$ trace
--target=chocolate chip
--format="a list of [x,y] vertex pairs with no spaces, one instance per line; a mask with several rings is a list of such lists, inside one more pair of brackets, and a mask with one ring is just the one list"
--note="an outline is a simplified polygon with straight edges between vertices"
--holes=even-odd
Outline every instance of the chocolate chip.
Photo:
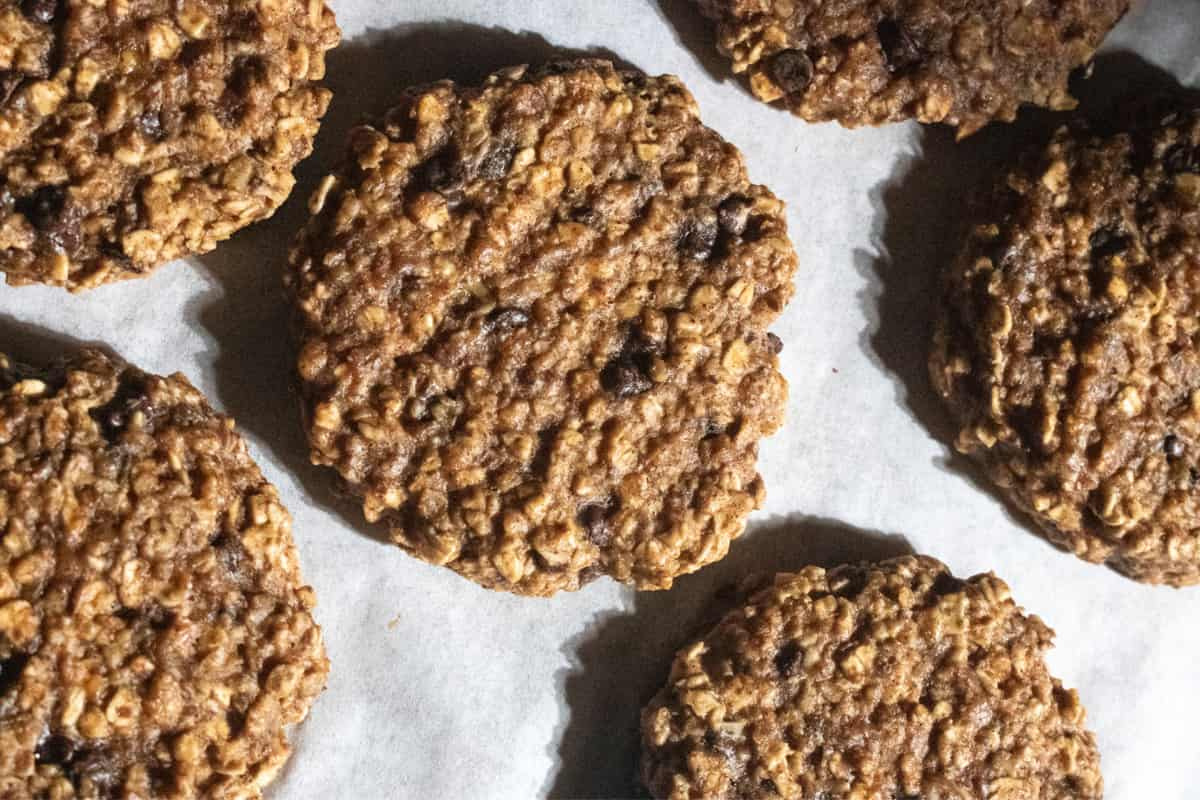
[[718,223],[721,230],[733,235],[740,235],[746,230],[748,217],[753,203],[745,196],[738,194],[733,194],[724,200],[718,208]]
[[885,58],[888,71],[894,73],[902,71],[920,62],[922,58],[920,50],[910,33],[897,21],[886,17],[878,25],[876,31]]
[[619,398],[625,398],[639,395],[649,390],[653,385],[650,379],[642,373],[636,365],[628,361],[619,358],[607,365],[601,373],[601,383],[606,390],[614,394]]
[[161,140],[165,134],[162,124],[161,118],[158,112],[151,111],[147,111],[137,117],[136,122],[137,129],[145,136],[150,139],[157,140]]
[[840,568],[836,578],[830,582],[830,590],[833,594],[844,597],[857,596],[865,587],[869,578],[869,572],[866,567],[854,565]]
[[649,337],[637,326],[631,328],[620,351],[602,371],[600,377],[602,387],[621,398],[638,395],[648,390],[654,385],[648,376],[655,357],[660,351],[660,346]]
[[16,686],[30,658],[24,653],[17,652],[4,659],[0,659],[0,699]]
[[498,308],[489,315],[486,322],[486,328],[488,332],[494,332],[505,333],[528,324],[530,318],[527,312],[518,308]]
[[604,547],[610,542],[612,534],[608,519],[614,510],[612,499],[601,503],[592,503],[584,505],[578,510],[578,519],[590,541],[599,547]]
[[26,76],[23,73],[11,70],[0,70],[0,105],[6,104]]
[[491,150],[481,161],[478,168],[479,177],[489,180],[496,180],[508,175],[516,150],[515,144],[511,142],[505,142]]
[[1104,227],[1096,230],[1089,238],[1089,244],[1093,261],[1097,263],[1103,263],[1107,258],[1128,251],[1132,238],[1116,227]]
[[938,575],[931,588],[933,592],[938,595],[946,595],[959,592],[967,583],[948,572],[943,572]]
[[781,353],[783,346],[782,340],[775,334],[771,332],[767,332],[766,338],[770,351],[775,354]]
[[35,760],[38,765],[54,765],[61,766],[69,763],[76,752],[76,747],[72,739],[59,735],[51,734],[44,737],[37,745],[35,751]]
[[1185,143],[1180,143],[1171,147],[1164,156],[1164,166],[1169,173],[1174,174],[1187,172],[1200,173],[1200,147],[1193,147]]
[[774,665],[779,674],[786,677],[794,674],[794,669],[801,655],[801,650],[795,641],[789,641],[779,648],[774,659]]
[[42,24],[48,24],[53,22],[58,13],[59,0],[24,0],[21,5],[22,11],[26,17]]
[[601,218],[598,212],[593,208],[589,206],[583,206],[571,210],[568,215],[571,220],[589,226],[594,226],[599,222]]
[[811,84],[814,74],[814,67],[810,58],[802,50],[791,49],[781,51],[772,57],[769,67],[771,78],[783,91],[790,94],[804,91]]
[[438,192],[450,199],[458,200],[461,196],[462,190],[467,178],[466,169],[462,161],[460,151],[456,145],[452,144],[424,163],[417,173],[417,187]]
[[1168,434],[1163,441],[1163,448],[1168,458],[1177,459],[1183,456],[1186,450],[1186,447],[1183,441],[1173,434]]
[[77,251],[81,243],[81,216],[78,207],[71,203],[66,189],[62,186],[43,186],[27,197],[19,199],[15,204],[16,210],[25,215],[32,225],[48,239],[51,244],[70,254]]
[[144,395],[144,388],[138,383],[130,381],[122,383],[111,399],[103,405],[92,409],[89,414],[99,424],[101,435],[110,443],[115,443],[126,429],[135,414],[141,412],[148,421],[152,418],[149,400]]
[[32,194],[17,201],[17,209],[28,218],[31,224],[39,230],[43,230],[53,225],[58,218],[63,212],[67,199],[67,192],[64,186],[47,185],[39,188]]
[[716,421],[710,419],[705,421],[704,428],[703,439],[706,440],[725,434],[727,431],[727,426]]
[[711,254],[718,237],[718,226],[716,215],[709,211],[709,216],[701,214],[690,218],[681,226],[678,247],[681,253],[686,256],[701,260],[707,259]]
[[120,782],[120,769],[109,750],[102,747],[80,750],[74,753],[70,761],[64,765],[64,772],[70,781],[77,789],[82,788],[85,782],[89,782],[95,791],[102,797],[113,797]]

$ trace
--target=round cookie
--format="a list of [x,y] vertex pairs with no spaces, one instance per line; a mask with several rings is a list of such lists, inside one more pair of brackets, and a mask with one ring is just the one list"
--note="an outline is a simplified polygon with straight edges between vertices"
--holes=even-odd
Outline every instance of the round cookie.
[[829,571],[816,567],[780,575],[706,635],[675,655],[668,683],[642,712],[643,778],[654,796],[666,800],[796,800],[906,798],[930,800],[1100,800],[1102,793],[1099,757],[1076,692],[1065,688],[1048,673],[1043,658],[1054,633],[1036,616],[1027,616],[1012,602],[1007,585],[990,573],[959,581],[932,557],[905,557],[875,564],[846,565]]
[[1014,503],[1033,517],[1050,540],[1089,561],[1105,562],[1137,580],[1178,585],[1200,582],[1200,352],[1196,347],[1200,317],[1200,111],[1167,117],[1161,124],[1105,137],[1062,129],[1045,148],[1029,153],[984,198],[964,247],[947,272],[930,367],[934,384],[960,427],[955,446],[981,464],[989,476]]
[[324,76],[324,55],[340,38],[333,14],[321,0],[137,0],[110,3],[85,0],[0,0],[0,267],[10,284],[47,283],[75,291],[145,274],[172,259],[209,251],[240,228],[271,215],[292,190],[294,165],[307,155],[331,94],[312,83]]
[[778,104],[811,123],[835,120],[848,127],[879,124],[914,118],[926,123],[940,122],[957,127],[961,138],[996,120],[1013,121],[1020,105],[1026,102],[1059,110],[1075,106],[1067,87],[1070,72],[1088,61],[1104,37],[1129,8],[1129,0],[897,0],[801,0],[770,3],[763,0],[696,0],[702,12],[716,23],[717,48],[732,61],[734,73],[745,75],[754,95],[765,102]]
[[289,756],[285,727],[301,721],[325,683],[328,668],[321,633],[311,616],[313,591],[302,585],[287,512],[250,457],[231,420],[214,412],[185,378],[150,376],[94,351],[85,351],[46,373],[25,369],[0,356],[0,677],[0,796],[8,798],[138,798],[161,797],[259,798]]
[[787,392],[776,358],[781,342],[766,330],[790,298],[796,258],[786,234],[783,204],[765,188],[749,183],[739,151],[701,124],[695,100],[677,79],[618,70],[606,61],[586,60],[502,71],[474,89],[445,82],[411,90],[380,122],[353,131],[348,163],[322,183],[312,199],[313,217],[293,248],[290,279],[301,335],[299,366],[312,460],[336,468],[348,491],[362,499],[368,520],[386,519],[395,543],[422,559],[449,567],[484,586],[537,596],[572,589],[602,573],[643,588],[669,588],[673,578],[721,558],[765,493],[755,466],[758,440],[780,426]]

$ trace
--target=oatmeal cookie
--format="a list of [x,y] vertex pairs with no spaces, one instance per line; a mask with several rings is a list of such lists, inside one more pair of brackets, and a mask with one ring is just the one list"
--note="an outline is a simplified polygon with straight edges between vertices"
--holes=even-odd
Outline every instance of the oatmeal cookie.
[[968,135],[994,120],[1012,121],[1023,102],[1061,110],[1075,106],[1067,87],[1069,72],[1089,61],[1102,39],[1129,8],[1129,0],[811,0],[696,0],[702,12],[715,23],[719,51],[731,59],[734,72],[745,76],[754,95],[767,103],[777,103],[809,122],[835,120],[848,127],[887,123],[911,118],[957,126],[960,137]]
[[251,459],[231,420],[216,413],[184,378],[151,376],[93,351],[85,351],[46,373],[23,368],[0,355],[0,673],[0,797],[15,800],[30,798],[259,798],[289,756],[284,727],[302,720],[325,682],[328,666],[320,630],[311,617],[315,596],[301,581],[286,511]]
[[933,558],[909,556],[875,564],[848,565],[828,571],[817,567],[779,576],[705,636],[676,655],[667,684],[642,712],[643,778],[655,797],[672,800],[861,800],[1099,800],[1103,793],[1098,752],[1077,695],[1049,674],[1042,655],[1051,647],[1053,633],[1037,616],[1026,616],[1012,600],[1007,585],[990,573],[959,581]]
[[324,55],[340,38],[333,14],[320,0],[0,0],[0,267],[10,284],[47,283],[76,291],[145,274],[172,259],[209,251],[242,227],[271,215],[292,190],[294,165],[311,152],[312,141],[331,96],[313,83],[324,75]]
[[1106,136],[1062,129],[1048,146],[1030,153],[983,198],[964,248],[947,272],[930,367],[933,381],[960,428],[955,447],[977,460],[1009,499],[1035,519],[1050,540],[1089,561],[1105,562],[1139,581],[1180,585],[1200,582],[1200,293],[1200,111],[1170,115],[1159,124]]
[[645,588],[667,588],[675,577],[721,558],[765,493],[755,466],[758,440],[781,425],[787,386],[778,369],[779,340],[766,330],[790,298],[796,258],[787,236],[782,202],[749,181],[739,152],[700,122],[695,101],[678,79],[617,70],[607,61],[585,60],[501,71],[474,89],[445,82],[410,90],[381,121],[353,130],[346,166],[326,178],[312,198],[313,217],[294,245],[289,283],[296,302],[302,347],[298,362],[313,461],[336,468],[347,490],[362,499],[368,520],[386,519],[396,543],[421,559],[447,566],[487,587],[539,596],[576,588],[599,573]]

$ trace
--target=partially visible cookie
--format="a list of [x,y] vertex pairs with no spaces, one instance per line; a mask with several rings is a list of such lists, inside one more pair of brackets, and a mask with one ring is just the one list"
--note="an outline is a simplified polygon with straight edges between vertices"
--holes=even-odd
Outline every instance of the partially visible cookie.
[[297,306],[301,343],[299,366],[312,459],[336,469],[349,492],[361,498],[368,519],[386,521],[397,544],[422,559],[449,567],[487,587],[539,596],[576,588],[601,573],[643,588],[668,588],[674,578],[722,557],[765,492],[755,466],[758,440],[780,427],[787,391],[776,359],[781,342],[766,331],[791,296],[796,257],[786,234],[783,204],[764,187],[750,183],[739,151],[701,123],[694,98],[674,76],[650,77],[596,60],[505,70],[475,88],[444,82],[412,90],[379,122],[353,131],[346,166],[326,178],[312,199],[313,218],[295,243],[289,284]]
[[301,581],[287,512],[250,457],[231,420],[216,413],[184,378],[151,376],[94,351],[85,351],[47,372],[25,369],[0,356],[0,703],[0,798],[259,798],[289,756],[285,727],[301,721],[325,683],[328,667],[320,632],[311,615],[315,596]]
[[1004,582],[989,573],[959,581],[932,557],[906,557],[884,562],[782,574],[706,635],[677,654],[667,683],[642,713],[643,776],[654,797],[672,800],[787,800],[917,798],[936,800],[1099,800],[1103,794],[1098,752],[1076,692],[1065,689],[1048,672],[1042,656],[1051,646],[1053,631],[1015,605]]
[[1011,121],[1024,102],[1061,110],[1073,107],[1067,84],[1070,72],[1089,61],[1101,41],[1128,9],[1130,0],[961,0],[951,3],[934,0],[797,0],[788,3],[763,0],[696,0],[704,14],[716,23],[718,49],[731,59],[734,72],[745,76],[753,93],[762,101],[779,104],[810,123],[835,120],[848,127],[886,123],[912,118],[955,126],[963,137],[994,120]]
[[308,154],[331,95],[313,83],[324,75],[324,55],[340,38],[332,13],[321,0],[138,0],[129,3],[77,0],[0,0],[0,267],[10,284],[45,283],[78,290],[145,274],[171,259],[208,251],[242,227],[272,214],[292,190],[294,165]]
[[1137,580],[1180,586],[1200,582],[1200,237],[1200,112],[1179,113],[1142,129],[1104,137],[1065,129],[1001,176],[973,216],[974,228],[947,273],[930,367],[933,380],[959,427],[956,447],[982,464],[997,486],[1035,519],[1050,540],[1090,561],[1105,562]]

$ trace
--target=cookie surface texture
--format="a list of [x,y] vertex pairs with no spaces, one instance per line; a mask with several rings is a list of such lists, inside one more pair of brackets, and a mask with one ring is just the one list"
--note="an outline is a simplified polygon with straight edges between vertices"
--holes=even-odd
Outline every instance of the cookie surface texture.
[[654,797],[672,800],[788,800],[911,798],[930,800],[1100,800],[1103,787],[1094,737],[1084,727],[1084,711],[1077,696],[1048,674],[1043,657],[1054,635],[1038,617],[1025,615],[1014,603],[1004,582],[989,573],[959,581],[932,557],[905,557],[884,562],[785,573],[675,657],[668,683],[643,711],[643,776]]
[[715,23],[718,48],[761,101],[776,103],[811,123],[835,120],[849,127],[880,124],[914,118],[927,123],[941,122],[955,127],[966,136],[993,120],[1012,121],[1023,102],[1060,110],[1074,106],[1066,88],[1070,72],[1088,61],[1102,40],[1130,6],[1127,0],[799,0],[785,2],[764,0],[696,0],[702,13]]
[[46,283],[76,291],[145,274],[173,259],[206,252],[241,228],[272,214],[293,189],[292,169],[308,152],[331,95],[313,83],[324,75],[325,54],[340,38],[332,12],[319,0],[134,0],[104,3],[81,0],[0,0],[0,267],[10,284]]
[[289,756],[285,727],[301,721],[325,682],[328,666],[320,630],[312,620],[313,592],[301,583],[288,514],[253,462],[229,419],[216,413],[184,378],[151,376],[94,351],[84,351],[48,371],[30,371],[0,356],[0,742],[0,798],[259,798]]
[[1180,585],[1200,582],[1200,351],[1200,113],[1178,113],[1141,130],[1104,136],[1064,130],[1005,174],[982,201],[966,243],[947,275],[930,367],[933,380],[959,427],[955,447],[977,460],[1005,494],[1036,521],[1049,540],[1092,562],[1105,562],[1139,581]]
[[796,258],[787,236],[782,204],[766,188],[749,183],[739,151],[701,124],[694,99],[677,79],[616,70],[609,62],[587,60],[503,71],[473,89],[443,83],[412,90],[379,123],[354,130],[346,167],[326,179],[312,198],[313,217],[294,247],[289,282],[297,307],[301,341],[299,363],[312,459],[336,469],[347,491],[362,499],[368,520],[386,520],[394,540],[408,552],[493,588],[538,596],[575,588],[601,573],[643,588],[667,588],[675,577],[721,558],[765,493],[755,466],[758,440],[781,425],[787,386],[778,370],[779,340],[766,331],[791,295]]

